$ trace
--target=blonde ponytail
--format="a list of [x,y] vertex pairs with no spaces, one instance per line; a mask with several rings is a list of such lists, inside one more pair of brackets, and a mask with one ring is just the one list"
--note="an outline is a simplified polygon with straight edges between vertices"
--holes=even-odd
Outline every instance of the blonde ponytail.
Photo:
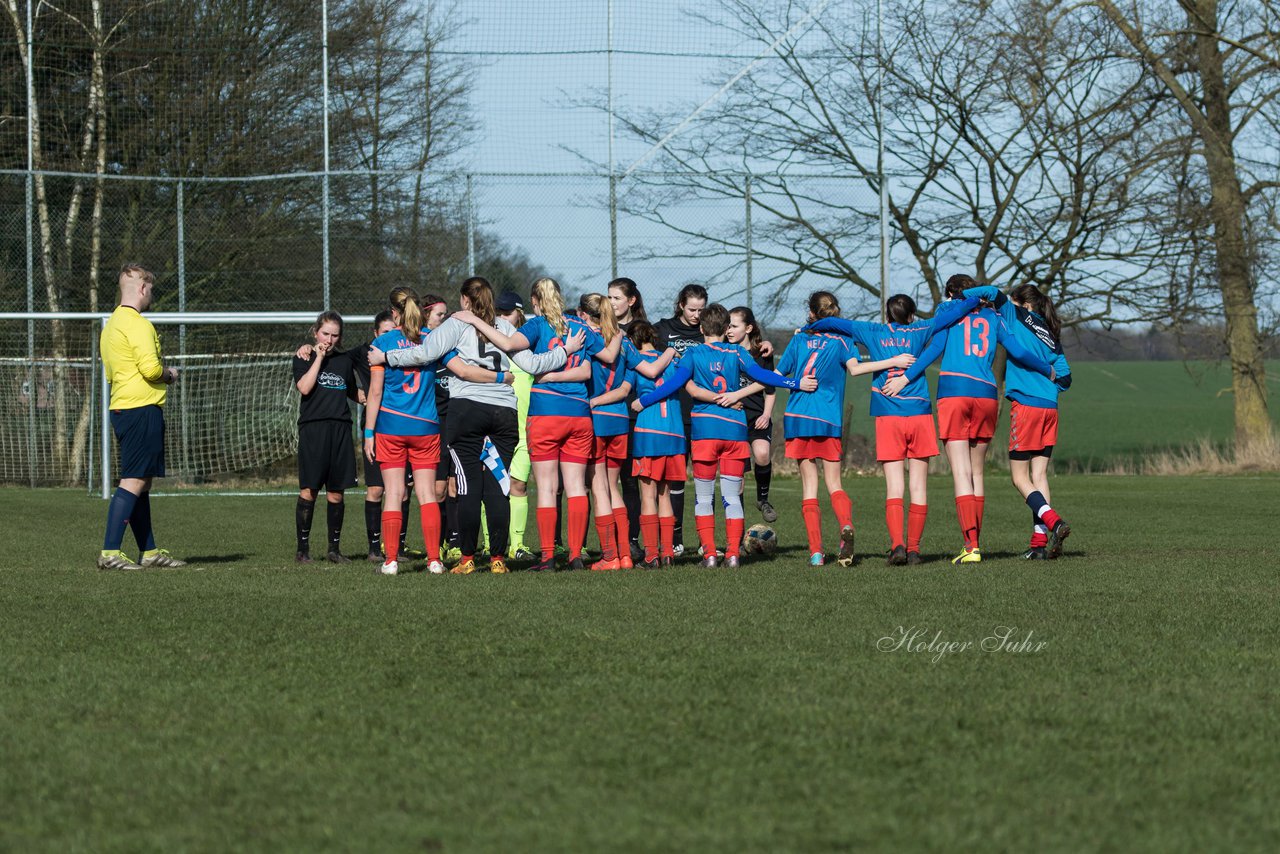
[[399,286],[392,290],[389,298],[391,306],[400,314],[400,329],[407,339],[416,344],[420,342],[423,316],[418,296],[414,290],[406,286]]
[[556,281],[548,277],[542,277],[534,282],[531,289],[531,298],[537,301],[540,313],[558,335],[566,336],[568,332],[568,325],[564,317],[564,311],[565,307],[560,287]]
[[616,336],[622,332],[607,296],[599,294],[587,294],[580,297],[579,310],[585,313],[599,326],[602,337],[606,345],[610,344]]

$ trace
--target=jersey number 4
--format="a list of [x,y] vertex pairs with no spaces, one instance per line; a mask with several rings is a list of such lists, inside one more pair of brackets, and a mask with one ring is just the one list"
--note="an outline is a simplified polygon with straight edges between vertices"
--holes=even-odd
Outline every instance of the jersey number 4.
[[964,355],[980,358],[985,357],[989,349],[989,340],[990,326],[987,319],[974,316],[966,316],[963,321],[964,331]]

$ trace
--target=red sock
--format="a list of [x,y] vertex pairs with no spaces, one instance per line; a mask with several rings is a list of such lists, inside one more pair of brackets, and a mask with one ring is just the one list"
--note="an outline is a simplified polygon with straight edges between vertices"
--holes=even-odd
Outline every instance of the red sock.
[[956,505],[963,541],[966,548],[977,548],[979,540],[977,526],[977,512],[975,500],[973,495],[965,495],[956,497]]
[[848,527],[852,527],[852,504],[847,494],[844,490],[839,490],[830,494],[831,500],[836,517],[841,528]]
[[904,524],[903,513],[903,499],[887,499],[885,503],[885,518],[891,542],[891,548],[896,548],[904,545],[903,538],[903,528]]
[[659,549],[658,540],[660,523],[657,514],[642,514],[639,518],[641,529],[641,534],[645,549],[645,561],[655,561],[659,556]]
[[809,550],[811,554],[823,552],[821,532],[821,513],[817,499],[802,499],[802,514],[808,541]]
[[586,495],[567,497],[568,533],[569,560],[573,560],[580,557],[583,549],[588,521],[590,514],[589,501]]
[[430,501],[420,506],[420,517],[425,539],[428,561],[440,561],[441,526],[440,521],[440,505],[434,501]]
[[551,559],[555,552],[555,538],[558,519],[556,506],[537,508],[537,525],[539,533],[541,556],[543,561]]
[[675,516],[659,516],[658,521],[660,533],[661,553],[661,557],[674,558],[674,534]]
[[726,551],[726,556],[739,556],[743,537],[745,524],[744,519],[726,519],[727,540]]
[[695,515],[696,527],[700,542],[704,552],[704,556],[713,556],[717,555],[715,544],[715,515]]
[[1055,527],[1062,521],[1060,516],[1055,511],[1047,507],[1041,510],[1040,517],[1046,527],[1051,530]]
[[1034,529],[1030,541],[1030,548],[1042,548],[1047,546],[1048,538],[1047,533]]
[[602,516],[596,516],[595,521],[602,552],[602,561],[613,561],[617,559],[615,523],[613,513]]
[[384,510],[382,514],[382,528],[383,544],[385,552],[385,561],[389,563],[397,560],[403,519],[399,508],[390,511]]
[[625,506],[614,509],[614,524],[616,533],[617,553],[619,558],[631,556],[630,539],[631,534],[629,520]]
[[980,540],[983,522],[985,496],[973,495],[974,507],[974,516],[976,528],[976,538]]
[[909,506],[908,515],[908,531],[907,548],[908,552],[918,552],[927,516],[927,505],[913,503]]

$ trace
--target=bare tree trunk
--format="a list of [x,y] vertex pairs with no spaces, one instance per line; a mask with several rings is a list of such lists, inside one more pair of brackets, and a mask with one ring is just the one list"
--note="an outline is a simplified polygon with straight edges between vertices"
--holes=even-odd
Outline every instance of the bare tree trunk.
[[1204,140],[1204,153],[1211,190],[1210,213],[1213,224],[1216,262],[1226,324],[1228,352],[1231,364],[1236,442],[1241,446],[1271,438],[1272,427],[1268,412],[1264,363],[1258,327],[1250,249],[1245,235],[1246,205],[1232,145],[1234,134],[1231,119],[1231,108],[1224,70],[1224,59],[1216,32],[1205,32],[1203,24],[1218,22],[1217,0],[1200,0],[1196,13],[1188,12],[1189,24],[1195,31],[1195,50],[1203,87],[1202,105],[1212,136]]

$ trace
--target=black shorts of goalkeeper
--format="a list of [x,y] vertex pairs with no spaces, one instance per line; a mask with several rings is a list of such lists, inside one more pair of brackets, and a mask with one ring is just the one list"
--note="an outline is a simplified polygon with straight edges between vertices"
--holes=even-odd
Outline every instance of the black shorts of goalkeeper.
[[164,446],[165,428],[162,407],[153,404],[134,408],[110,411],[110,421],[119,446],[119,477],[141,479],[165,476],[165,463]]

